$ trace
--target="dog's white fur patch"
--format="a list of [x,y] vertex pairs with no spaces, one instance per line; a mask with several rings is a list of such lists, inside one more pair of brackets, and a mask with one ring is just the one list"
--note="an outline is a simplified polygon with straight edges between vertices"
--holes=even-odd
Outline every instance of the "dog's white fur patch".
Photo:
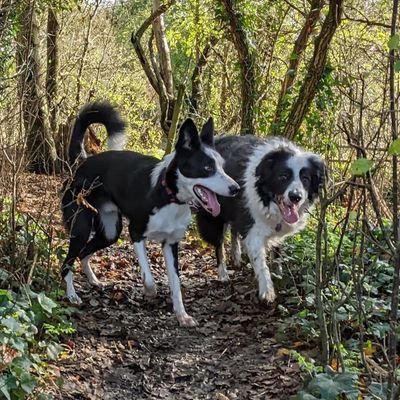
[[124,132],[118,132],[111,135],[113,136],[108,136],[107,140],[107,144],[108,150],[116,150],[120,151],[124,149],[126,145],[127,141],[127,140],[126,136]]
[[103,226],[104,233],[105,237],[109,240],[113,240],[117,235],[118,212],[118,208],[113,202],[107,202],[103,204],[99,210],[100,219]]
[[90,263],[90,259],[92,255],[92,253],[81,260],[81,264],[83,268],[83,271],[87,277],[90,284],[94,286],[101,286],[101,283],[96,276],[91,267]]
[[159,209],[154,209],[150,216],[144,236],[151,240],[155,240],[160,242],[165,241],[171,244],[178,242],[184,237],[187,226],[190,223],[191,215],[190,207],[185,204],[181,204],[171,203]]
[[180,325],[189,327],[197,325],[197,323],[191,316],[186,313],[183,302],[181,290],[179,277],[175,268],[175,261],[173,253],[170,245],[166,243],[163,247],[163,253],[166,266],[168,279],[172,298],[174,311],[180,324]]
[[68,299],[71,303],[79,305],[83,302],[77,294],[75,290],[73,279],[73,275],[72,271],[69,270],[65,276],[64,278],[66,285],[66,295]]
[[144,286],[144,292],[151,291],[155,292],[155,284],[154,279],[151,272],[150,267],[148,260],[146,248],[144,239],[139,242],[134,242],[134,246],[135,252],[137,256],[139,265],[141,270],[141,275]]

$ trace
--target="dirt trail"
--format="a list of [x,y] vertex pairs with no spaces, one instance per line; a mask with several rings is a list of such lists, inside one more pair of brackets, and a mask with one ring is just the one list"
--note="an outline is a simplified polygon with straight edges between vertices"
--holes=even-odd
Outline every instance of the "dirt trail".
[[236,399],[286,399],[297,391],[301,380],[298,367],[279,352],[280,345],[274,336],[280,323],[277,315],[267,307],[257,304],[252,271],[245,267],[231,275],[231,283],[225,284],[218,282],[212,259],[207,251],[182,242],[180,251],[182,271],[181,275],[186,308],[199,322],[199,327],[188,329],[180,328],[171,310],[168,288],[161,252],[158,246],[152,245],[149,252],[158,289],[158,297],[151,301],[143,298],[141,281],[136,259],[129,244],[111,247],[93,258],[93,264],[99,277],[115,284],[102,292],[91,289],[84,278],[77,277],[79,293],[85,302],[81,313],[77,318],[77,332],[73,338],[74,349],[69,358],[58,363],[65,383],[56,397],[60,399]]

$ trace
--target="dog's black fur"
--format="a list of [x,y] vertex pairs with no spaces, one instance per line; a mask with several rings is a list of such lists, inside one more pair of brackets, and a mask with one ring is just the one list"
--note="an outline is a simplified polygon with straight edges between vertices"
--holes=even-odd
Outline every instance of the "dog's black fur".
[[[188,119],[182,125],[174,152],[163,160],[129,151],[109,151],[91,157],[82,162],[68,186],[62,200],[62,205],[64,221],[70,232],[70,241],[69,250],[62,267],[62,273],[67,285],[67,295],[72,302],[81,303],[75,291],[71,270],[78,257],[91,284],[100,285],[89,264],[89,258],[95,252],[116,242],[121,232],[123,215],[129,220],[129,230],[141,267],[145,293],[151,295],[155,295],[155,285],[147,260],[145,245],[145,239],[153,239],[162,242],[175,313],[181,325],[191,326],[195,324],[195,320],[186,313],[182,302],[177,265],[178,242],[182,237],[190,220],[190,204],[194,203],[215,214],[219,212],[219,206],[215,193],[228,196],[235,195],[240,187],[222,170],[222,160],[218,153],[213,150],[213,125],[211,120],[204,126],[200,137],[192,120]],[[82,109],[75,123],[69,151],[71,164],[76,164],[79,157],[84,156],[82,145],[85,129],[92,123],[104,123],[112,143],[120,143],[123,132],[124,125],[116,110],[107,103],[95,103]]]

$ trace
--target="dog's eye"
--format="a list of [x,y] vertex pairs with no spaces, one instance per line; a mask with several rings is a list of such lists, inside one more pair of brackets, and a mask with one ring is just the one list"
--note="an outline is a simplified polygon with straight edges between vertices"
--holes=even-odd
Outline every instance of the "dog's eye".
[[289,177],[288,176],[283,174],[284,175],[280,175],[279,178],[280,181],[284,182],[288,181]]
[[213,171],[213,167],[211,165],[208,165],[204,166],[204,171],[208,172],[212,172]]
[[303,176],[301,179],[303,183],[304,184],[308,184],[310,181],[310,177],[306,176]]

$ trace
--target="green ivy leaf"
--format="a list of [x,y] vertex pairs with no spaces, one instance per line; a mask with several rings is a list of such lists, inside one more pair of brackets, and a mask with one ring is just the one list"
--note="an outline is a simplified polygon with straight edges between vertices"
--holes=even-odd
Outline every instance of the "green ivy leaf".
[[399,155],[400,153],[400,138],[398,138],[393,141],[389,147],[388,151],[389,155]]
[[365,158],[359,158],[352,163],[350,170],[353,175],[359,176],[363,175],[371,169],[373,165],[373,161]]
[[318,400],[318,398],[304,391],[302,391],[297,394],[297,396],[293,399],[298,400]]
[[34,377],[30,374],[26,372],[25,372],[23,373],[22,373],[19,379],[19,380],[21,387],[24,391],[26,393],[30,394],[36,386],[36,381]]
[[10,317],[6,318],[1,321],[1,324],[10,330],[11,332],[16,334],[20,334],[25,332],[25,330],[21,323],[14,318]]
[[394,63],[394,70],[396,73],[400,72],[400,60],[396,60]]
[[323,400],[336,400],[339,395],[345,394],[347,399],[356,399],[359,392],[355,384],[356,378],[357,380],[357,375],[348,373],[342,373],[338,374],[331,376],[327,374],[321,374],[317,375],[310,383],[307,388],[310,393],[315,394],[319,394]]
[[8,384],[6,376],[2,375],[1,377],[0,375],[0,391],[4,396],[7,400],[11,400],[11,397],[8,388]]
[[48,357],[52,360],[56,360],[57,359],[59,354],[62,350],[63,349],[62,346],[54,342],[50,342],[47,346],[47,353]]
[[400,37],[399,34],[395,34],[390,38],[388,42],[388,46],[390,50],[395,50],[399,48],[400,41]]
[[42,291],[38,296],[38,301],[43,310],[51,314],[53,309],[57,306],[57,304],[43,293]]

